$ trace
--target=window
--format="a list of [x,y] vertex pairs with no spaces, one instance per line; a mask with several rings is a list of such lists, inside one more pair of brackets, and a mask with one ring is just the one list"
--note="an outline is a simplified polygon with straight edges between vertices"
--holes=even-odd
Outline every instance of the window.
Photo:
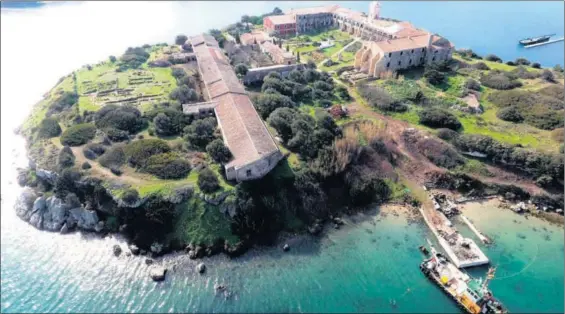
[[411,53],[414,53],[414,49],[413,50],[412,48]]
[[389,57],[393,56],[392,55],[392,53],[389,53]]
[[398,61],[398,66],[402,65],[401,64],[401,61]]
[[413,64],[412,63],[412,59],[409,60],[409,65]]
[[401,50],[400,55],[403,55],[403,51],[402,52]]
[[388,69],[390,65],[390,62],[388,62],[386,66]]
[[435,61],[436,57],[435,59],[435,55],[432,59],[432,61]]
[[439,51],[437,50],[435,50],[434,53],[435,54]]
[[249,177],[251,176],[251,169],[247,169],[249,170],[246,170],[246,176]]
[[425,50],[425,48],[421,48],[423,49],[420,51],[424,52]]

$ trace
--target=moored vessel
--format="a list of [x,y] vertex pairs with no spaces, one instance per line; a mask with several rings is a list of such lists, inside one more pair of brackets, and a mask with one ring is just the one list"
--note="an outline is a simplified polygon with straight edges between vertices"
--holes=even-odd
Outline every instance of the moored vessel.
[[480,279],[471,278],[470,276],[460,270],[454,265],[442,254],[436,251],[430,243],[431,257],[423,261],[420,265],[420,269],[430,280],[436,284],[467,313],[476,314],[486,314],[490,313],[494,314],[503,313],[507,313],[507,309],[496,299],[488,288],[488,284],[493,277],[494,279],[495,268],[490,268],[484,281]]
[[549,35],[545,35],[536,37],[528,38],[523,39],[519,41],[520,44],[525,46],[535,44],[544,42],[549,41],[549,39],[555,34],[551,34]]

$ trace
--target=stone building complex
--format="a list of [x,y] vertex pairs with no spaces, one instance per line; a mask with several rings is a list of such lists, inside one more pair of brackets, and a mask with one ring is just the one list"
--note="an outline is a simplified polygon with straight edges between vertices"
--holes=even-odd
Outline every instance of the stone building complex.
[[385,72],[392,72],[410,67],[442,62],[451,59],[454,46],[446,39],[416,27],[410,23],[380,18],[380,11],[381,7],[379,1],[372,1],[369,6],[369,15],[335,5],[290,10],[286,15],[264,17],[264,29],[268,32],[277,36],[286,37],[329,27],[335,27],[354,36],[364,40],[362,49],[357,52],[354,65],[356,69],[366,73],[370,76],[379,76]]
[[204,95],[207,102],[196,104],[183,104],[183,111],[187,114],[203,113],[214,110],[225,145],[229,148],[233,156],[232,160],[225,165],[226,177],[230,180],[242,181],[260,178],[272,170],[283,157],[277,145],[258,114],[243,86],[239,81],[229,62],[213,37],[206,35],[201,35],[190,38],[198,65],[200,76],[206,88],[207,95]]

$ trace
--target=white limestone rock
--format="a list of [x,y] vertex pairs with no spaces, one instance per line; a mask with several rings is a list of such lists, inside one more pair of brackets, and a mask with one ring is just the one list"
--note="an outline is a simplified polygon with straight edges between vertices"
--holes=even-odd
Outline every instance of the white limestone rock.
[[156,265],[154,265],[150,267],[149,272],[149,276],[155,281],[163,281],[165,278],[167,270],[166,268]]

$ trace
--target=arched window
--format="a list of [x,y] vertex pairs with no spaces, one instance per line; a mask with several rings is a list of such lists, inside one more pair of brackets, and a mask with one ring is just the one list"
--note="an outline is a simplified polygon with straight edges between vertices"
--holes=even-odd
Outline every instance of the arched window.
[[398,66],[401,66],[401,61],[398,61]]
[[390,65],[390,62],[388,62],[386,66],[388,69]]

